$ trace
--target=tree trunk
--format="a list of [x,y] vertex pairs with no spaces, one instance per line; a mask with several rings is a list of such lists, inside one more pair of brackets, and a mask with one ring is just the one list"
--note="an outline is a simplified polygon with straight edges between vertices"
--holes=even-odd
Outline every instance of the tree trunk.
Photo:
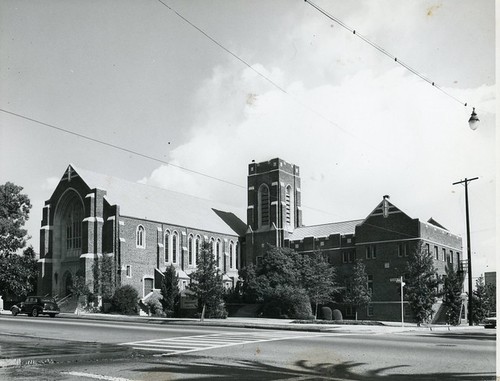
[[199,319],[203,322],[204,321],[205,311],[206,303],[204,303],[203,306],[201,315],[201,319]]
[[315,305],[315,320],[317,320],[318,305],[318,302],[316,302]]
[[356,307],[355,312],[355,319],[357,322],[358,318],[358,312]]

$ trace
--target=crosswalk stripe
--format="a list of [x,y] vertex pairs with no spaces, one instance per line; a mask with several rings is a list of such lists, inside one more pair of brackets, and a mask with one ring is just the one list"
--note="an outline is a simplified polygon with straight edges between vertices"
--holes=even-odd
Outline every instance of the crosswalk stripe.
[[[236,334],[226,333],[222,333],[203,335],[178,337],[152,340],[139,341],[119,344],[125,346],[129,346],[136,350],[160,352],[159,356],[167,356],[206,350],[232,346],[280,340],[294,339],[312,335],[311,334],[289,335],[275,332],[269,334],[253,333],[240,333]],[[313,336],[323,336],[323,334],[316,334]]]

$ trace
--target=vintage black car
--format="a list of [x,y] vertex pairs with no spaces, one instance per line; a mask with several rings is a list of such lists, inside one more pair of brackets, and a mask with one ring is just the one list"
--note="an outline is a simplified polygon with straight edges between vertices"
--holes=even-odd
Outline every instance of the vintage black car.
[[25,301],[15,305],[11,306],[11,311],[14,316],[18,314],[26,314],[35,317],[39,315],[48,315],[51,317],[55,317],[60,311],[56,301],[52,297],[34,296],[28,296]]

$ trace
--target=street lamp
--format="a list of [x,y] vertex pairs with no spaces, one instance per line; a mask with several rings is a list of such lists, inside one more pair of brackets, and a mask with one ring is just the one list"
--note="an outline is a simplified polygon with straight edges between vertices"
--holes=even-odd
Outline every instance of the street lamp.
[[461,184],[465,184],[465,196],[466,218],[466,224],[467,246],[468,282],[468,289],[469,293],[468,304],[469,326],[473,326],[472,317],[472,274],[471,255],[470,232],[469,214],[468,195],[468,183],[478,179],[478,177],[470,179],[465,178],[464,180],[457,182],[453,183],[453,185]]
[[473,110],[468,122],[469,123],[469,127],[473,130],[476,130],[478,126],[478,122],[480,121],[475,111],[475,109],[473,106]]

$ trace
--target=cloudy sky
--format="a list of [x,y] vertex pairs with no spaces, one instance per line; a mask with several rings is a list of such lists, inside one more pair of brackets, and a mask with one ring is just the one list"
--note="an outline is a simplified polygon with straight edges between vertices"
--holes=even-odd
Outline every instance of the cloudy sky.
[[[365,1],[315,0],[316,4],[437,84],[443,92],[419,78],[301,0],[245,1],[228,0],[208,1],[151,0],[145,1],[9,1],[0,1],[0,109],[33,119],[223,180],[219,181],[91,141],[0,111],[0,183],[11,181],[22,186],[33,202],[28,228],[37,252],[41,210],[68,164],[227,203],[244,219],[247,166],[252,160],[262,161],[277,157],[301,166],[304,220],[307,225],[366,217],[387,193],[391,201],[410,216],[426,220],[432,217],[450,230],[465,237],[464,187],[451,184],[466,177],[480,177],[469,186],[474,277],[495,269],[495,183],[495,5],[493,0],[400,1],[396,0]],[[467,127],[473,105],[482,123],[475,132]]]

